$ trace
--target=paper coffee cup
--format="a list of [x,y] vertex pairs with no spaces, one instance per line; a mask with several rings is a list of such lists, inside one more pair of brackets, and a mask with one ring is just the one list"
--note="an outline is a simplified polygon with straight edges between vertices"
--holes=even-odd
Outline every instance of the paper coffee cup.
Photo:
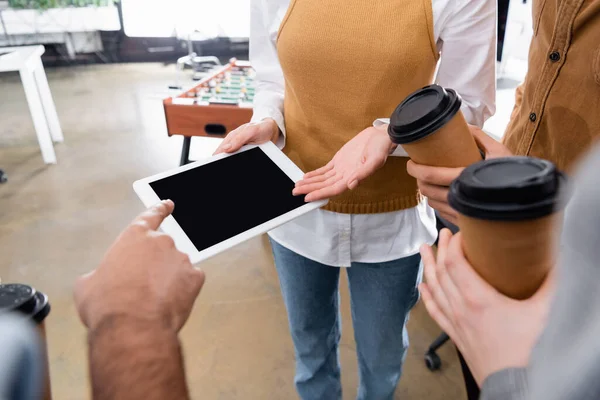
[[45,319],[49,314],[51,309],[48,297],[30,286],[18,284],[0,284],[0,313],[7,312],[19,313],[29,318],[36,324],[43,346],[44,357],[42,366],[45,374],[44,388],[42,394],[44,400],[51,400],[51,393],[48,358],[47,353],[47,344],[45,328]]
[[453,89],[445,89],[437,85],[429,85],[411,94],[398,106],[391,116],[388,133],[392,142],[402,146],[413,161],[419,164],[442,167],[464,167],[482,160],[481,154],[460,109],[462,101],[459,95]]
[[548,161],[527,157],[510,157],[483,161],[467,167],[450,187],[449,203],[459,214],[458,224],[463,236],[463,247],[466,257],[479,275],[503,294],[516,299],[525,299],[530,297],[538,290],[556,261],[557,235],[560,230],[561,214],[566,178]]

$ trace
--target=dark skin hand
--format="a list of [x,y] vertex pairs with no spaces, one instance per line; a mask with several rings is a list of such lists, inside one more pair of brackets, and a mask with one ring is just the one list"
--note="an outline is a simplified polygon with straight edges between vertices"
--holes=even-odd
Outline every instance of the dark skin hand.
[[97,400],[112,399],[189,399],[178,335],[179,331],[187,321],[205,280],[205,274],[192,266],[188,256],[177,250],[173,241],[168,235],[157,231],[162,221],[172,213],[174,206],[173,202],[166,200],[139,215],[121,234],[109,250],[96,270],[78,279],[74,291],[75,303],[81,319],[88,330],[89,358],[93,398]]

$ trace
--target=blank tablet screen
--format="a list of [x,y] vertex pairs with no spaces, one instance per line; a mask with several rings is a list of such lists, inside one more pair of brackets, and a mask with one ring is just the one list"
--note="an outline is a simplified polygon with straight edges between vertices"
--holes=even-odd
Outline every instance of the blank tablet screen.
[[149,184],[161,200],[171,199],[175,204],[173,216],[197,249],[201,251],[304,205],[304,196],[297,197],[292,195],[294,183],[259,147],[185,171]]

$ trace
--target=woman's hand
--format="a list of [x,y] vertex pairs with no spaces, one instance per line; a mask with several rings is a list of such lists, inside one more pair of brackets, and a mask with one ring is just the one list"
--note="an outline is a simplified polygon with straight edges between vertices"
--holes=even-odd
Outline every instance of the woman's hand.
[[552,276],[548,277],[542,287],[532,298],[521,301],[508,298],[498,292],[479,276],[464,257],[460,233],[452,237],[451,232],[444,228],[440,234],[438,245],[437,261],[431,248],[425,245],[420,249],[425,269],[426,283],[420,285],[420,291],[427,310],[431,316],[451,338],[463,355],[480,387],[488,376],[505,368],[526,367],[533,348],[546,324],[550,301],[554,288]]
[[271,141],[276,143],[279,137],[280,132],[276,122],[272,119],[266,119],[257,123],[247,123],[230,132],[225,138],[215,152],[214,155],[222,153],[233,153],[237,151],[243,146],[249,144],[262,144]]
[[335,196],[341,194],[347,190],[352,190],[358,186],[359,182],[371,175],[378,169],[384,165],[390,153],[394,149],[394,145],[389,138],[387,131],[387,124],[380,127],[371,127],[364,130],[344,145],[327,165],[317,170],[307,173],[302,180],[297,183],[293,193],[297,195],[307,194],[306,201],[310,202]]

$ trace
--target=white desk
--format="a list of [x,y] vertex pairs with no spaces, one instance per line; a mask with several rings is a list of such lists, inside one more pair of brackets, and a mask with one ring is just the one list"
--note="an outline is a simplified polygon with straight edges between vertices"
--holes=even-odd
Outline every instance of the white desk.
[[41,57],[45,50],[43,45],[32,46],[0,48],[0,72],[19,71],[40,147],[44,163],[53,164],[57,162],[52,142],[62,142],[64,139],[42,62]]

